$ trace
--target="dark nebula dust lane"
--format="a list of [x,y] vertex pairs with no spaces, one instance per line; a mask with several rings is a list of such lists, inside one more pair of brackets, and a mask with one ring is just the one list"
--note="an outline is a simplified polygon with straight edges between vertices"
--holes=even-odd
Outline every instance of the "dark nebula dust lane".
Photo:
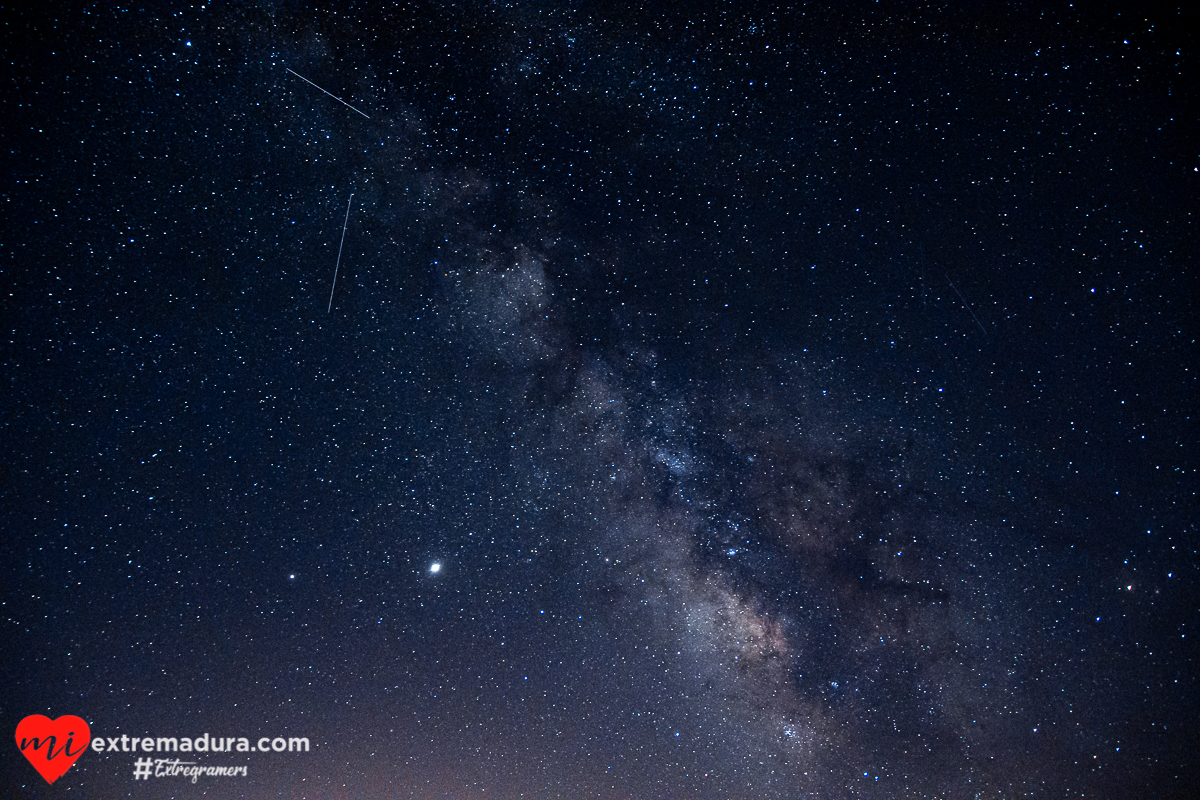
[[199,764],[247,766],[246,776],[134,779],[135,753],[88,751],[51,789],[13,746],[0,767],[7,795],[437,798],[936,798],[1188,796],[1195,781],[1197,569],[1195,287],[1195,91],[1185,78],[1194,48],[1176,16],[1070,6],[618,7],[610,4],[420,3],[379,10],[268,3],[191,6],[170,12],[85,6],[11,12],[6,36],[4,264],[0,478],[3,719],[10,731],[31,714],[82,716],[96,736],[309,737],[310,753],[195,753]]

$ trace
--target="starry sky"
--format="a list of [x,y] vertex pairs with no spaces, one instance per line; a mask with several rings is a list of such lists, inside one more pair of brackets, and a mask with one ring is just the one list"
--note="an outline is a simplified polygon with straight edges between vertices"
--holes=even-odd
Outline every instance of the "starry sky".
[[784,8],[764,3],[612,3],[405,3],[26,4],[4,9],[0,384],[0,719],[10,732],[26,714],[82,715],[97,735],[310,736],[312,753],[207,760],[250,765],[246,778],[132,781],[133,755],[87,753],[50,791],[10,744],[0,765],[6,797],[861,798],[1187,796],[1197,782],[1198,535],[1196,42],[1179,13],[1140,12],[1134,4],[845,2]]

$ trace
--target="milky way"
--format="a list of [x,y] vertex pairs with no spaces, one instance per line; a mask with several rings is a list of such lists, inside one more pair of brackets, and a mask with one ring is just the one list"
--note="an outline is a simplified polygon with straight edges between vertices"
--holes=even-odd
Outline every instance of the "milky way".
[[[693,745],[710,758],[738,764],[713,784],[732,792],[744,782],[780,790],[803,785],[817,791],[902,775],[918,792],[965,792],[973,785],[1006,785],[1013,770],[1034,781],[1048,766],[1028,752],[1022,716],[1031,702],[1013,681],[1023,648],[1018,636],[980,637],[970,629],[982,621],[1017,631],[972,572],[1002,567],[979,547],[980,536],[995,537],[939,497],[930,449],[942,443],[937,432],[904,430],[902,424],[843,420],[803,366],[772,353],[710,354],[701,380],[667,366],[634,316],[622,326],[619,313],[599,324],[621,329],[608,349],[570,343],[558,320],[572,315],[547,273],[562,268],[554,233],[527,232],[535,245],[500,243],[459,228],[464,237],[444,273],[459,301],[455,320],[483,357],[514,369],[527,413],[540,424],[531,464],[554,489],[553,512],[581,528],[570,549],[588,556],[572,566],[580,593],[593,595],[614,625],[630,625],[639,632],[624,659],[653,663],[655,673],[636,677],[669,700],[669,717],[686,720]],[[474,185],[468,202],[486,202],[489,187]],[[955,766],[923,779],[928,761]],[[986,752],[987,764],[970,770],[971,751]],[[536,391],[543,383],[557,387],[551,396]]]
[[[308,736],[312,753],[239,756],[245,778],[197,788],[212,797],[599,798],[884,798],[1126,796],[1151,785],[1187,797],[1195,722],[1195,364],[1188,203],[1194,180],[1179,50],[1162,21],[1019,9],[635,7],[436,3],[380,10],[256,6],[84,14],[70,21],[21,17],[29,47],[14,60],[6,231],[7,269],[2,508],[4,725],[34,714],[79,714],[98,736]],[[83,795],[177,796],[179,787],[159,779],[132,784],[132,755],[88,752],[57,784]],[[1,769],[9,795],[36,795],[41,779],[11,746]]]

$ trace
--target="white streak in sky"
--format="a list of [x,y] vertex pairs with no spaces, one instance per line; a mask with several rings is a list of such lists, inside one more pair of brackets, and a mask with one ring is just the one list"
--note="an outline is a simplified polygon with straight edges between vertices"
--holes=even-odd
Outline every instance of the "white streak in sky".
[[309,80],[305,78],[289,68],[284,67],[287,71],[331,97],[356,112],[369,119],[371,118],[363,112]]
[[348,220],[353,194],[352,193],[348,202],[347,209],[337,260],[335,264],[335,273],[333,279],[327,313],[331,312],[332,303],[340,262],[346,229],[348,225]]
[[969,313],[983,332],[986,338],[987,334],[987,330],[971,308],[966,299],[949,278],[947,273],[946,277],[948,282],[952,288],[960,298],[964,306]]

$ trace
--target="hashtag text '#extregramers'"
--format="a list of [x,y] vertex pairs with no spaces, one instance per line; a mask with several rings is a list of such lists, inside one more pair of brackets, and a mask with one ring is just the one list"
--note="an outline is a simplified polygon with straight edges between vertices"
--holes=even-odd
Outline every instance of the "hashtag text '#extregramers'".
[[147,757],[136,759],[134,771],[134,781],[141,779],[149,780],[153,766],[153,777],[191,777],[191,783],[196,783],[199,776],[214,777],[234,777],[247,775],[248,767],[244,765],[238,766],[200,766],[193,762],[184,762],[177,759],[159,759],[153,760]]

